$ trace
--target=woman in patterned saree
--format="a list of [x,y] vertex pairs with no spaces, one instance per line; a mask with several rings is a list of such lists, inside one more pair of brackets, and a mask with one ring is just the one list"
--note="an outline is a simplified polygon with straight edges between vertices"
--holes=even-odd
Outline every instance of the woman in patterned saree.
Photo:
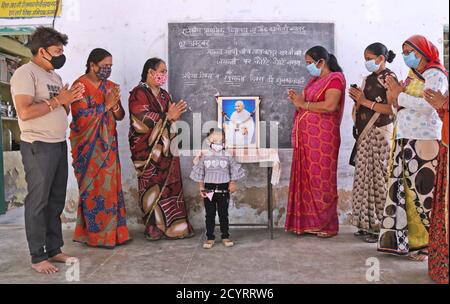
[[97,48],[90,53],[87,63],[86,74],[80,77],[75,83],[84,84],[85,92],[82,100],[75,102],[71,105],[72,117],[70,138],[72,149],[73,165],[79,188],[80,200],[78,208],[76,225],[73,240],[92,246],[110,248],[123,244],[131,239],[126,224],[125,207],[121,183],[121,170],[118,152],[118,144],[116,126],[116,121],[124,119],[124,111],[120,102],[120,92],[118,86],[107,79],[111,75],[112,57],[110,53],[103,49]]
[[378,242],[378,236],[387,194],[387,165],[389,158],[392,141],[393,123],[393,117],[392,104],[388,104],[386,95],[385,80],[388,75],[397,78],[392,71],[386,68],[386,62],[391,63],[395,57],[394,53],[388,50],[386,46],[380,43],[373,43],[367,47],[364,53],[366,69],[371,73],[364,79],[362,88],[349,88],[349,95],[355,101],[354,110],[355,132],[356,142],[349,163],[355,167],[352,195],[352,224],[359,229],[354,235],[363,237],[365,242],[374,243]]
[[449,95],[446,96],[439,92],[427,90],[424,93],[425,100],[431,104],[436,109],[443,120],[442,138],[439,156],[439,161],[437,171],[435,187],[435,193],[433,201],[433,206],[431,218],[429,249],[429,276],[436,282],[442,284],[449,284],[449,217],[448,207],[449,201],[449,190],[448,192],[449,181],[448,177],[449,171],[449,151],[448,147],[449,139]]
[[293,155],[285,230],[299,234],[308,233],[315,234],[319,237],[332,237],[338,233],[338,225],[337,205],[338,201],[337,184],[337,163],[340,144],[340,126],[344,109],[345,89],[346,84],[344,75],[334,55],[330,54],[326,49],[320,46],[316,46],[307,51],[305,57],[308,71],[312,76],[301,94],[297,94],[294,90],[289,90],[288,96],[296,108],[292,135]]
[[423,261],[427,259],[427,250],[429,239],[430,218],[434,191],[434,184],[438,160],[442,123],[437,111],[430,104],[424,100],[424,90],[430,89],[434,91],[446,92],[448,88],[448,82],[445,69],[440,62],[438,49],[423,36],[414,35],[403,43],[403,57],[406,64],[411,70],[403,86],[393,78],[387,78],[388,97],[397,106],[397,112],[395,126],[395,138],[389,166],[388,196],[386,201],[378,245],[378,250],[399,255],[407,255],[414,250],[419,252],[410,255],[410,260]]
[[179,158],[171,148],[171,142],[177,134],[175,123],[186,110],[187,104],[182,100],[177,103],[173,103],[168,92],[160,87],[167,81],[167,68],[165,62],[157,58],[151,58],[145,63],[139,85],[131,91],[129,99],[130,121],[129,142],[133,161],[138,177],[139,199],[141,209],[144,213],[145,237],[149,240],[158,240],[162,238],[174,239],[188,237],[193,235],[193,230],[189,222],[183,193]]

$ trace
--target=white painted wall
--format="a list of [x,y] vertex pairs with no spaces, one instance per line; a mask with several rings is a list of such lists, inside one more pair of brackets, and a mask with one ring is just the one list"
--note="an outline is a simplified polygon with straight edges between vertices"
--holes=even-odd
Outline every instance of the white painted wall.
[[[335,35],[336,55],[345,73],[348,83],[360,83],[362,78],[366,73],[364,66],[363,51],[368,44],[379,40],[399,55],[390,68],[394,70],[401,79],[407,75],[407,70],[401,57],[401,45],[404,40],[415,33],[424,35],[437,45],[442,53],[444,25],[449,23],[449,4],[447,0],[426,0],[426,9],[422,0],[318,0],[310,1],[288,0],[170,0],[166,1],[144,0],[125,1],[121,0],[63,0],[62,16],[56,20],[56,29],[69,35],[69,43],[65,51],[68,61],[60,73],[64,80],[71,83],[84,72],[85,63],[90,50],[96,47],[103,47],[113,54],[114,65],[111,79],[121,85],[123,102],[126,106],[128,93],[139,81],[142,67],[146,59],[155,56],[167,59],[168,55],[167,36],[167,22],[241,21],[335,22]],[[339,188],[350,189],[352,180],[352,172],[348,166],[348,159],[353,143],[351,117],[350,113],[352,102],[347,97],[346,110],[341,132],[343,136],[339,174]],[[127,117],[118,127],[121,146],[120,153],[123,172],[123,181],[135,183],[135,173],[131,163],[127,136],[128,128]],[[0,25],[20,25],[51,24],[52,19],[46,18],[38,19],[0,20]],[[70,169],[69,194],[77,190],[77,183]]]

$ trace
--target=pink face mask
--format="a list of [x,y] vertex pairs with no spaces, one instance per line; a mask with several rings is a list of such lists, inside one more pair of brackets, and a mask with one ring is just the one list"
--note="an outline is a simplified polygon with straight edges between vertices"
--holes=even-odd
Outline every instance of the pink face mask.
[[168,79],[168,75],[166,74],[160,73],[156,73],[154,77],[154,79],[158,84],[158,85],[162,86],[166,83]]

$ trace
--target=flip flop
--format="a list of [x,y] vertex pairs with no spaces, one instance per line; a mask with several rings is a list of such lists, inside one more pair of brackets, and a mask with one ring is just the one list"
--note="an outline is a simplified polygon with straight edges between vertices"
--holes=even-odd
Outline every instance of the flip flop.
[[355,235],[353,236],[360,237],[369,235],[369,233],[363,230],[359,230],[353,234]]
[[422,262],[427,261],[428,257],[428,252],[423,250],[419,250],[416,254],[409,255],[409,259],[413,261],[420,262]]
[[365,242],[370,243],[377,243],[378,241],[378,237],[379,239],[378,235],[374,234],[370,234],[368,235],[364,238],[364,240]]
[[324,233],[319,232],[318,234],[317,232],[317,237],[322,238],[331,238],[335,236],[336,235],[332,235]]

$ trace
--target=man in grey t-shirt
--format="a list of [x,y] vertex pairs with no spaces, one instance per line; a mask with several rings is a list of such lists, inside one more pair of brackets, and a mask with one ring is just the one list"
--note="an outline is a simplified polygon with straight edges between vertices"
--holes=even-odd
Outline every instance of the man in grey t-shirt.
[[59,262],[63,263],[72,258],[61,251],[63,241],[60,217],[65,205],[68,171],[67,154],[66,131],[68,124],[69,105],[74,101],[82,98],[84,89],[81,84],[68,89],[68,85],[63,86],[60,76],[53,71],[62,67],[65,61],[64,50],[63,46],[67,44],[67,36],[58,32],[51,28],[39,27],[31,37],[30,48],[33,56],[30,62],[17,69],[11,80],[11,91],[18,116],[21,138],[20,148],[26,176],[28,194],[25,199],[25,229],[32,262],[32,268],[38,272],[48,274],[60,271],[50,262]]

